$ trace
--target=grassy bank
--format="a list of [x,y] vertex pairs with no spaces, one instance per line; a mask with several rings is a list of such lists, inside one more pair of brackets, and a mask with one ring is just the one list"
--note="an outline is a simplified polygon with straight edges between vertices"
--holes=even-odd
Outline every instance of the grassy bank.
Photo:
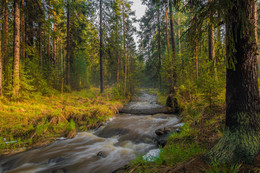
[[106,90],[105,94],[99,94],[99,89],[95,88],[90,88],[92,89],[84,90],[77,92],[67,93],[63,94],[57,93],[52,96],[43,96],[35,93],[30,97],[19,102],[12,102],[5,98],[0,98],[0,154],[7,154],[22,151],[31,147],[36,147],[48,144],[53,141],[58,137],[65,137],[70,138],[74,137],[77,131],[87,131],[85,130],[96,128],[100,126],[111,117],[112,117],[117,113],[119,108],[123,106],[123,102],[126,101],[125,98],[114,95],[113,89]]
[[[188,172],[192,173],[197,172],[204,172],[213,173],[224,172],[228,173],[243,172],[260,172],[257,161],[256,161],[255,165],[246,165],[242,163],[233,165],[220,165],[216,159],[210,164],[205,164],[200,158],[215,145],[221,137],[224,131],[225,115],[225,90],[221,91],[217,96],[209,98],[210,97],[204,95],[199,92],[195,92],[191,93],[183,87],[183,88],[180,87],[177,92],[177,98],[180,108],[182,111],[180,115],[185,125],[180,133],[175,133],[171,135],[167,144],[161,151],[159,157],[152,158],[152,162],[147,159],[140,157],[132,161],[132,162],[124,172],[145,172],[149,173],[154,172],[154,173],[165,172]],[[152,89],[148,91],[150,93],[158,95],[158,102],[165,105],[167,96],[167,94],[161,93],[156,90]]]

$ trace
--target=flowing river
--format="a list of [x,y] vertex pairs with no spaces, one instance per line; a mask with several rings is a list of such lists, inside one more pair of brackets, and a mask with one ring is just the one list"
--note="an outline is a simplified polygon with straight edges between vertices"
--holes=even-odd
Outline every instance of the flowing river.
[[94,173],[110,173],[127,164],[139,155],[146,155],[158,149],[156,139],[155,130],[169,126],[178,126],[179,119],[175,115],[160,113],[165,111],[164,107],[156,103],[156,96],[145,93],[142,93],[135,102],[133,101],[126,105],[122,112],[126,112],[116,115],[115,117],[98,129],[86,132],[81,132],[77,134],[75,138],[71,139],[60,138],[55,142],[47,146],[40,148],[31,150],[7,157],[0,158],[0,172],[11,173]]

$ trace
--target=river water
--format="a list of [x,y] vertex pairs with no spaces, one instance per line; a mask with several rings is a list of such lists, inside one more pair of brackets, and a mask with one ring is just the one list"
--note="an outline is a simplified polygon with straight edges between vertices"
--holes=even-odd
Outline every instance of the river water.
[[[155,130],[164,127],[177,125],[179,121],[177,117],[173,115],[154,112],[154,115],[138,115],[121,113],[116,116],[97,130],[78,133],[74,139],[66,139],[60,138],[52,144],[41,148],[31,150],[0,159],[0,172],[13,173],[85,173],[110,173],[127,164],[139,155],[145,155],[157,149]],[[144,93],[136,99],[138,100],[129,103],[126,107],[128,109],[135,110],[134,112],[139,109],[143,111],[147,109],[147,111],[156,108],[156,110],[163,107],[156,103],[156,96]]]

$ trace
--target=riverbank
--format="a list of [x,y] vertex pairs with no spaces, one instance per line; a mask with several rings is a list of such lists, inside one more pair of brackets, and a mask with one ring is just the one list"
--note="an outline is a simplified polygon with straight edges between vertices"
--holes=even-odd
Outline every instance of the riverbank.
[[[97,129],[78,133],[73,139],[60,139],[47,146],[31,150],[7,157],[2,158],[0,161],[0,171],[7,172],[62,172],[60,173],[73,172],[110,173],[118,169],[128,163],[139,155],[145,155],[149,157],[158,151],[158,143],[163,140],[154,133],[157,129],[165,129],[171,127],[177,129],[183,125],[179,123],[180,119],[176,116],[172,114],[166,114],[158,112],[153,112],[154,115],[133,114],[123,113],[116,114],[116,116]],[[159,111],[163,106],[156,103],[157,97],[153,95],[147,94],[143,89],[131,101],[124,105],[124,109],[120,109],[120,113],[123,110],[127,112],[133,111],[134,112],[141,113],[153,110]]]
[[[242,172],[247,172],[258,173],[260,170],[260,155],[255,160],[254,165],[247,165],[242,163],[230,165],[220,165],[217,160],[214,161],[210,164],[205,164],[200,158],[206,153],[216,144],[223,134],[225,121],[225,95],[223,90],[218,97],[207,101],[201,94],[191,94],[187,91],[183,89],[179,89],[177,92],[177,98],[180,108],[182,111],[180,115],[182,121],[185,125],[180,133],[171,134],[165,147],[161,149],[159,156],[149,159],[145,159],[141,156],[134,160],[128,165],[124,167],[123,172],[145,172],[149,173],[153,172],[157,173],[162,172],[187,172],[191,173],[198,172],[227,172],[231,173]],[[149,93],[158,94],[158,102],[165,105],[166,103],[167,94],[161,93],[156,90],[150,90]]]
[[127,100],[123,97],[117,96],[113,94],[113,88],[109,89],[101,95],[98,88],[89,88],[91,89],[75,92],[62,94],[58,93],[51,96],[45,96],[35,94],[31,97],[19,102],[13,102],[3,98],[0,99],[0,155],[12,154],[33,148],[43,146],[55,141],[58,137],[73,138],[76,134],[77,131],[85,131],[89,129],[97,128],[114,116]]

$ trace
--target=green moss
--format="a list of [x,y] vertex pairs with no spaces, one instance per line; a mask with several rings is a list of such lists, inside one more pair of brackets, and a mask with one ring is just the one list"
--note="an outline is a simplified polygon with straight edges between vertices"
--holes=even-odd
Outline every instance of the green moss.
[[[255,127],[250,126],[250,121],[244,121],[239,123],[241,124],[235,128],[232,129],[226,128],[222,137],[218,143],[206,154],[205,159],[207,161],[215,160],[216,159],[221,163],[238,163],[240,162],[253,163],[255,157],[258,153],[260,150],[260,134],[259,127],[255,128]],[[248,117],[248,116],[241,114],[236,116],[240,117],[237,119],[245,119],[241,117]]]

